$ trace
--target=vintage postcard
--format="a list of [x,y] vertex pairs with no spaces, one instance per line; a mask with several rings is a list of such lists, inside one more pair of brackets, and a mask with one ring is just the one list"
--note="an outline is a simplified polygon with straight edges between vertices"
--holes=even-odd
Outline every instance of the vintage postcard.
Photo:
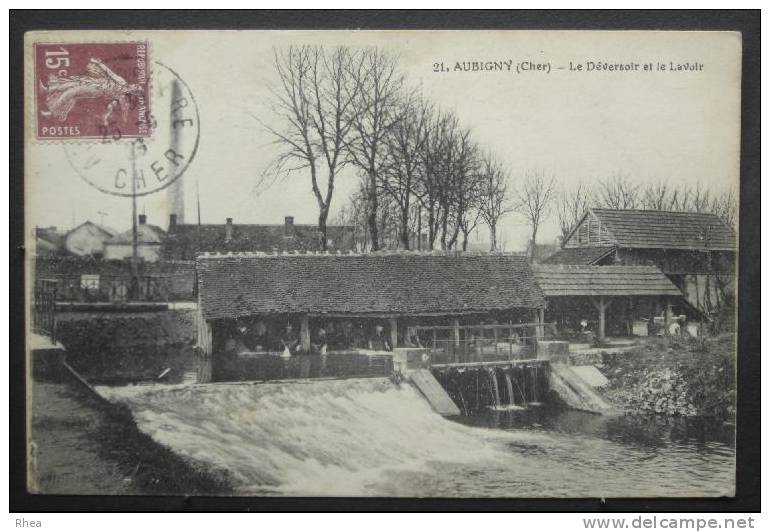
[[665,31],[172,31],[38,31],[24,35],[24,183],[28,332],[27,490],[39,494],[430,497],[435,498],[719,497],[735,495],[736,321],[742,39],[740,33]]

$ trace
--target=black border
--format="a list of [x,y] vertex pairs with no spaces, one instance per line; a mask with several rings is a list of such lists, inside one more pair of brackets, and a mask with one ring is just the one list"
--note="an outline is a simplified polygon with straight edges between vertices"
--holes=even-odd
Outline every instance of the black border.
[[[342,11],[197,11],[193,10],[101,11],[10,10],[10,347],[9,360],[10,404],[10,457],[9,500],[11,512],[129,511],[275,511],[279,512],[380,511],[470,511],[663,512],[760,511],[760,181],[760,10],[633,10],[399,11],[386,10]],[[736,498],[709,499],[431,499],[351,498],[262,498],[230,497],[69,496],[33,495],[26,492],[24,355],[23,138],[23,37],[25,31],[64,29],[127,29],[451,29],[724,30],[739,31],[743,34],[740,217],[738,376],[737,475]]]

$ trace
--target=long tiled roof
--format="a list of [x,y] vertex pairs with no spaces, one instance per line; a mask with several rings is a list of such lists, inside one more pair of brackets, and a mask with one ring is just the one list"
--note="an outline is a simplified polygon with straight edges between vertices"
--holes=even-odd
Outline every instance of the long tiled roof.
[[519,308],[539,308],[544,306],[544,299],[525,257],[506,254],[450,254],[392,253],[388,254],[334,255],[317,254],[202,256],[198,261],[201,309],[206,319],[226,318],[265,313],[376,313],[399,314],[441,313],[446,314]]
[[705,213],[675,212],[648,210],[620,210],[595,208],[591,210],[616,241],[619,247],[632,248],[642,248],[736,250],[736,233],[716,215]]
[[533,267],[536,280],[546,297],[565,296],[629,296],[656,295],[681,296],[682,294],[672,282],[655,266],[612,266],[538,265]]
[[541,264],[562,264],[587,265],[594,264],[608,255],[617,248],[610,246],[589,246],[584,247],[563,248],[543,260]]

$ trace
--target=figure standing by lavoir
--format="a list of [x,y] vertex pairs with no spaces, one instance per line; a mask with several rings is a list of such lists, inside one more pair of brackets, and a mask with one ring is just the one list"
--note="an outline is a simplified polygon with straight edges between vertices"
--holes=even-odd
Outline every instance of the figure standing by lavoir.
[[294,330],[293,326],[290,322],[287,323],[283,334],[280,341],[283,348],[282,356],[287,358],[292,355],[297,354],[301,352],[301,347],[297,333]]
[[369,349],[377,351],[391,351],[392,349],[389,341],[384,334],[384,327],[378,323],[375,327],[374,335],[369,339],[368,345]]
[[319,327],[316,332],[315,336],[311,342],[311,353],[315,354],[326,355],[328,347],[328,340],[326,331],[323,327]]

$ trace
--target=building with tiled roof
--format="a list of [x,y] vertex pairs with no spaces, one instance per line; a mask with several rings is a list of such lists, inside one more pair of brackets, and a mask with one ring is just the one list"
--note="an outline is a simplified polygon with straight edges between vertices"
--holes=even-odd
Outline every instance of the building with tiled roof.
[[615,246],[587,246],[585,247],[573,247],[560,249],[543,260],[541,264],[570,265],[586,265],[609,264],[614,263],[615,250]]
[[[227,218],[225,224],[177,224],[175,215],[170,215],[168,231],[163,247],[163,257],[168,260],[194,260],[197,254],[203,252],[274,252],[300,250],[305,251],[317,251],[321,248],[317,225],[296,224],[292,216],[285,217],[284,224],[235,224],[232,218]],[[329,225],[327,229],[327,249],[334,251],[338,250],[347,251],[355,250],[355,230],[353,226]]]
[[87,220],[81,224],[67,232],[62,239],[62,245],[63,249],[67,254],[86,257],[101,257],[104,253],[104,248],[107,241],[115,236],[116,232],[111,229]]
[[717,216],[710,213],[676,212],[649,210],[625,210],[590,208],[585,214],[582,219],[564,240],[563,248],[578,247],[590,243],[602,245],[610,244],[620,248],[647,249],[654,249],[735,251],[737,244],[735,232]]
[[[635,266],[613,265],[609,266],[587,265],[548,265],[542,264],[533,266],[535,278],[548,301],[548,308],[545,315],[546,321],[559,324],[563,328],[576,327],[581,319],[591,318],[598,313],[597,333],[601,341],[605,336],[607,318],[609,317],[614,333],[630,334],[633,330],[633,322],[652,318],[656,312],[656,305],[666,308],[665,316],[667,321],[671,320],[673,303],[681,303],[682,293],[656,266]],[[611,315],[607,317],[607,310],[612,305]]]
[[[137,257],[144,261],[154,262],[162,259],[161,258],[162,245],[166,237],[166,233],[161,227],[152,224],[148,224],[146,216],[142,214],[138,216],[137,233]],[[132,258],[133,254],[133,228],[122,232],[107,240],[104,245],[104,258],[110,260],[119,260]]]
[[395,252],[366,254],[303,254],[221,255],[200,257],[198,263],[201,312],[206,319],[231,318],[259,314],[282,313],[339,314],[396,316],[477,314],[521,308],[535,309],[544,307],[544,299],[525,257],[510,254],[410,253]]
[[36,256],[56,256],[64,253],[63,242],[63,236],[54,225],[50,227],[35,227],[35,249],[34,251]]
[[[274,254],[240,253],[198,256],[199,344],[212,362],[213,380],[234,378],[227,368],[245,368],[250,358],[281,354],[280,340],[288,323],[297,331],[305,353],[310,348],[312,336],[322,327],[328,334],[335,353],[356,353],[362,339],[378,327],[385,329],[392,348],[413,345],[409,340],[415,328],[436,326],[449,329],[482,324],[524,324],[536,321],[546,302],[526,258],[520,255],[465,253],[378,252],[369,254],[337,253],[282,253]],[[246,334],[240,330],[260,331],[252,344],[258,346],[244,358],[232,355],[231,346]],[[236,372],[240,379],[249,374]]]
[[717,216],[709,213],[673,212],[650,210],[623,210],[590,208],[563,241],[561,249],[543,261],[544,264],[599,265],[640,265],[655,266],[668,276],[693,306],[707,312],[715,310],[731,298],[734,283],[737,236],[734,230]]

